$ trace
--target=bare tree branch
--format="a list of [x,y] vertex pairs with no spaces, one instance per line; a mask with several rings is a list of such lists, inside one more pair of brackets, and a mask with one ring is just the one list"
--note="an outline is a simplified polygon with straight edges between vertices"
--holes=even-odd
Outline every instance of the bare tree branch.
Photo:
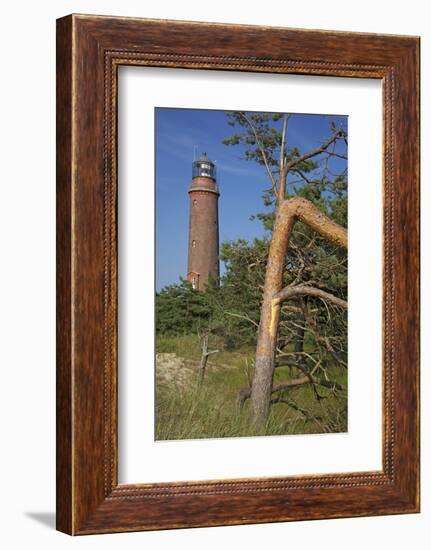
[[348,305],[347,301],[341,299],[329,293],[317,288],[304,285],[299,285],[295,286],[289,286],[284,288],[273,296],[273,305],[277,305],[284,301],[300,296],[309,296],[316,297],[329,302],[344,309],[347,309]]
[[286,139],[287,123],[289,118],[289,114],[284,114],[283,126],[281,139],[280,156],[280,169],[282,168],[285,162],[285,149]]
[[255,326],[257,327],[259,326],[257,322],[247,316],[248,315],[243,314],[239,314],[232,312],[225,311],[227,312],[224,312],[228,315],[242,319],[247,321],[251,323]]
[[[272,388],[271,393],[272,394],[280,392],[290,388],[302,386],[309,384],[319,385],[330,389],[334,389],[342,391],[347,389],[345,386],[335,381],[329,380],[328,381],[314,376],[310,373],[309,375],[306,375],[281,382]],[[239,391],[238,398],[238,406],[241,411],[245,402],[245,401],[251,397],[251,388],[244,388]]]
[[289,116],[285,113],[284,117],[282,133],[281,142],[280,152],[279,171],[279,180],[277,200],[277,204],[280,205],[285,199],[286,180],[288,171],[285,162],[285,148],[286,136],[287,124]]
[[301,163],[327,150],[329,146],[333,143],[339,138],[344,136],[345,134],[344,130],[338,129],[330,138],[317,148],[294,159],[287,163],[287,170],[289,171],[296,166]]
[[255,137],[256,143],[258,147],[268,174],[270,178],[272,185],[273,191],[276,196],[277,192],[277,186],[275,180],[268,163],[265,151],[260,141],[257,131],[255,127],[247,115],[241,112],[240,115],[245,119],[247,123],[250,127]]

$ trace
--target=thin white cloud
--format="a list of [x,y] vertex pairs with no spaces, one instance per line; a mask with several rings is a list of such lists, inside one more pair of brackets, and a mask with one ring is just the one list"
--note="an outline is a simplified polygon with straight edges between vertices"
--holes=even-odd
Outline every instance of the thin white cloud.
[[243,160],[238,160],[238,166],[222,161],[216,161],[217,168],[219,172],[232,175],[239,176],[253,177],[254,178],[259,177],[257,172],[255,167],[255,169],[243,165],[247,162]]

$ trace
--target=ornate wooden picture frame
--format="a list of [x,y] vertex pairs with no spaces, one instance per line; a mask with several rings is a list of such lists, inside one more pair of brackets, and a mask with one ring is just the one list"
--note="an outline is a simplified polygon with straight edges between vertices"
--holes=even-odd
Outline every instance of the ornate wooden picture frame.
[[[79,534],[254,523],[419,512],[419,39],[415,37],[368,34],[77,15],[71,15],[57,20],[57,529],[69,534]],[[162,67],[381,79],[383,87],[384,168],[383,363],[383,469],[379,471],[265,478],[126,485],[118,483],[117,392],[117,70],[120,65]]]

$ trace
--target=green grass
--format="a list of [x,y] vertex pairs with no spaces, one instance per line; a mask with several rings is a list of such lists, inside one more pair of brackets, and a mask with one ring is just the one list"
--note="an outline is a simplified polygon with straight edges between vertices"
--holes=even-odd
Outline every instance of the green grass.
[[[302,413],[286,404],[282,403],[272,405],[271,412],[266,425],[258,428],[250,424],[248,417],[248,402],[240,414],[237,403],[238,392],[242,388],[248,387],[252,376],[251,367],[254,354],[254,348],[235,351],[222,351],[211,356],[203,384],[198,389],[196,371],[190,369],[187,384],[177,385],[174,381],[166,382],[158,377],[156,388],[156,440],[214,438],[265,435],[320,433],[324,431],[340,432],[347,431],[346,400],[334,397],[330,391],[319,387],[319,393],[324,399],[317,400],[310,385],[285,391],[285,396],[319,419],[316,421],[305,417]],[[200,360],[201,350],[199,338],[194,335],[174,338],[157,338],[156,348],[158,353],[174,353],[195,365]],[[328,377],[347,385],[347,376],[344,369],[329,368]],[[286,380],[293,376],[298,376],[299,372],[291,372],[288,367],[277,369],[274,382]],[[210,349],[216,349],[221,342],[211,340]]]
[[201,346],[199,338],[193,334],[180,337],[156,337],[156,353],[174,353],[178,356],[193,360],[199,360],[201,353]]

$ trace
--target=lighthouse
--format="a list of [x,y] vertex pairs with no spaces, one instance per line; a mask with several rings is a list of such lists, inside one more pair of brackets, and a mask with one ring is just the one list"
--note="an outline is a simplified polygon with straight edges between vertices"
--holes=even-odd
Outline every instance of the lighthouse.
[[188,190],[189,198],[189,230],[187,278],[195,290],[203,290],[210,277],[216,281],[219,281],[219,246],[218,201],[220,195],[216,179],[216,166],[204,153],[192,164],[192,180]]

